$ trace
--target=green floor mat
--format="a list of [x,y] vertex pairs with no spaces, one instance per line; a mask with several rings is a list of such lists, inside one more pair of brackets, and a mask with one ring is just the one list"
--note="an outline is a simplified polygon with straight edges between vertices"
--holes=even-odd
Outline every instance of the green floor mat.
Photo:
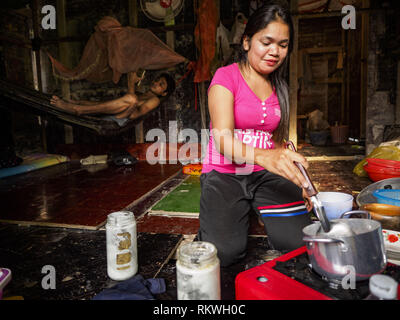
[[200,208],[200,197],[201,193],[200,182],[200,176],[189,176],[189,178],[185,179],[179,186],[162,199],[155,205],[154,205],[150,211],[150,214],[167,214],[180,215],[197,216],[199,212]]

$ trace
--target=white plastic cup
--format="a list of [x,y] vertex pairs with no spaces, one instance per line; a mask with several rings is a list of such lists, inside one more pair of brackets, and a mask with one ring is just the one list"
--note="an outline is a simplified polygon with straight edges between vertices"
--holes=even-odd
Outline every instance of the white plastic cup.
[[324,207],[326,215],[328,220],[339,219],[342,214],[352,210],[353,204],[353,196],[349,194],[345,193],[337,192],[318,192],[317,197],[320,201]]

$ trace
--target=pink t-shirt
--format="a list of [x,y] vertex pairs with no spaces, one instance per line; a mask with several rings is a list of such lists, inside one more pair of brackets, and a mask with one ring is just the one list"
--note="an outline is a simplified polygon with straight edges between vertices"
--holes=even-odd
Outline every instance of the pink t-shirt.
[[[278,99],[275,91],[264,101],[260,100],[247,84],[241,74],[237,63],[219,68],[216,72],[212,80],[208,90],[214,85],[220,85],[231,91],[234,97],[234,133],[235,137],[245,143],[257,148],[266,149],[273,149],[272,132],[278,127],[281,116],[281,111]],[[222,173],[229,173],[246,174],[257,171],[264,170],[261,166],[249,164],[238,164],[225,157],[217,151],[212,134],[212,125],[210,122],[210,137],[206,155],[203,161],[202,172],[207,173],[214,169],[215,170]]]

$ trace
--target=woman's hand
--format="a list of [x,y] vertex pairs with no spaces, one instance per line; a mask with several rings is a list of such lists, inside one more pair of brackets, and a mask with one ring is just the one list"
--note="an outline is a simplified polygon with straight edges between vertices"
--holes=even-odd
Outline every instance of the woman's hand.
[[255,163],[263,167],[267,170],[273,173],[280,175],[296,184],[301,188],[307,188],[308,184],[306,180],[297,167],[294,163],[295,161],[303,165],[306,170],[308,167],[308,163],[306,159],[300,154],[291,150],[282,148],[274,149],[265,150],[259,149],[255,157]]

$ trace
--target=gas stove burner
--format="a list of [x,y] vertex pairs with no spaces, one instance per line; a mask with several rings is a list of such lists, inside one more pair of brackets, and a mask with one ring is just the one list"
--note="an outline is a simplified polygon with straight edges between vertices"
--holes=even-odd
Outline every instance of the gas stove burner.
[[314,271],[312,272],[314,272],[318,275],[317,276],[321,277],[321,279],[327,283],[329,288],[336,290],[341,289],[342,285],[341,281],[340,281],[336,279],[330,279],[325,276],[319,275]]
[[[236,298],[242,300],[333,300],[361,300],[366,298],[369,294],[369,280],[359,281],[355,283],[355,289],[346,289],[342,287],[341,281],[324,278],[312,269],[305,246],[304,246],[263,264],[239,273],[236,278]],[[400,282],[400,266],[389,264],[382,274],[387,274],[397,281]]]
[[328,280],[324,279],[324,280],[329,282],[328,283],[329,288],[336,290],[339,289],[340,283],[337,282],[333,280]]
[[328,284],[329,288],[336,290],[341,288],[342,284],[341,281],[340,281],[336,279],[331,279],[325,276],[319,274],[313,269],[311,264],[308,264],[309,267],[311,272],[316,276],[314,277],[318,277],[324,281]]
[[324,281],[328,284],[329,288],[334,289],[336,290],[340,288],[341,284],[342,283],[338,280],[334,279],[330,279],[325,276],[319,274],[313,269],[311,264],[309,264],[310,271],[317,277],[318,277]]
[[[334,279],[330,279],[325,276],[320,276],[322,280],[323,280],[328,283],[329,288],[336,290],[342,289],[342,282],[340,280]],[[357,288],[357,285],[356,286]]]
[[[311,272],[315,275],[315,277],[322,279],[323,281],[327,283],[327,284],[330,289],[339,290],[348,290],[350,289],[343,288],[343,284],[341,280],[329,278],[325,276],[319,274],[313,269],[311,264],[308,264],[309,267]],[[356,281],[355,284],[355,288],[368,287],[369,289],[369,280],[364,280],[362,281]],[[351,289],[354,290],[356,289]]]
[[262,257],[264,261],[268,261],[273,260],[281,256],[282,256],[283,253],[277,250],[267,250],[264,256],[262,256]]

